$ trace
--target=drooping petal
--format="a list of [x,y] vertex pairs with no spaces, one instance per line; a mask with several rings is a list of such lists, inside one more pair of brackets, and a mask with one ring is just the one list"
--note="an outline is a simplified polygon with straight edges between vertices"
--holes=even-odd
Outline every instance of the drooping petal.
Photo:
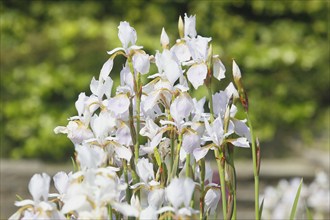
[[155,189],[151,190],[148,194],[148,204],[151,206],[155,207],[157,209],[162,206],[162,205],[164,201],[165,190],[161,188],[157,189]]
[[200,147],[195,149],[194,148],[193,154],[197,162],[201,159],[205,157],[205,155],[208,153],[209,149],[210,148]]
[[102,165],[105,161],[107,157],[106,153],[101,148],[97,147],[93,147],[86,145],[77,145],[76,144],[75,149],[77,153],[77,159],[79,162],[82,169],[91,168],[91,169],[96,168]]
[[183,186],[184,188],[184,196],[185,194],[184,203],[185,207],[189,207],[190,202],[194,191],[195,186],[195,182],[190,178],[184,178]]
[[131,216],[138,217],[139,215],[139,211],[133,206],[126,203],[114,203],[112,206],[115,210],[119,212],[125,216]]
[[115,147],[115,151],[118,157],[126,160],[129,162],[132,156],[132,153],[130,149],[123,146],[117,146],[119,147]]
[[146,183],[150,182],[148,181],[155,178],[154,177],[153,164],[149,162],[149,160],[145,158],[140,158],[142,159],[139,159],[137,164],[136,167],[136,171],[139,176],[143,182],[144,181]]
[[65,202],[62,208],[61,212],[65,214],[70,212],[73,211],[79,210],[81,207],[86,206],[87,202],[87,199],[85,195],[76,195],[68,197],[68,198]]
[[124,123],[121,123],[121,124],[117,130],[116,133],[117,141],[122,145],[129,146],[133,144],[132,141],[131,134],[129,126]]
[[174,178],[166,188],[165,190],[166,196],[167,197],[169,202],[172,204],[175,209],[179,208],[179,207],[185,200],[185,196],[184,192],[185,190],[183,187],[183,183],[182,179]]
[[237,119],[233,119],[233,121],[235,129],[235,133],[240,136],[243,137],[247,138],[250,143],[251,141],[251,136],[249,127],[245,124],[245,121],[242,121]]
[[220,199],[220,191],[221,190],[217,189],[210,188],[207,192],[205,196],[205,205],[207,210],[210,210],[210,214],[214,214],[215,211],[217,207],[218,203]]
[[199,135],[190,131],[186,132],[185,132],[183,136],[182,145],[183,149],[187,152],[185,153],[192,153],[194,149],[200,146],[200,139]]
[[157,219],[157,214],[156,210],[157,211],[154,207],[149,205],[149,206],[141,211],[140,215],[140,219]]
[[184,62],[190,60],[191,56],[191,54],[189,48],[185,43],[180,41],[173,46],[170,51],[175,54],[175,55],[180,62]]
[[232,140],[227,140],[235,146],[239,147],[248,148],[250,147],[249,142],[246,138],[241,138],[243,137]]
[[204,81],[207,75],[207,67],[205,63],[199,63],[201,64],[197,64],[193,65],[188,69],[187,74],[188,79],[191,83],[195,89],[196,89],[200,86],[204,84]]
[[122,114],[128,110],[130,103],[129,99],[126,94],[118,94],[118,95],[110,99],[108,103],[108,109],[112,111],[116,114]]
[[171,115],[173,118],[177,123],[182,121],[185,118],[189,116],[193,109],[193,103],[191,97],[187,94],[189,93],[181,93],[173,102],[170,107],[170,111]]

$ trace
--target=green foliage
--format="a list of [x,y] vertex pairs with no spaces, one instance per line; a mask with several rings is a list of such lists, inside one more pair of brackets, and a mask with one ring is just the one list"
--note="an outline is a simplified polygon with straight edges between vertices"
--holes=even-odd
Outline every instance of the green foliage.
[[[53,132],[54,126],[67,124],[66,118],[75,114],[74,103],[81,91],[88,91],[91,78],[98,75],[102,65],[108,57],[105,51],[120,45],[117,35],[117,27],[120,20],[127,20],[138,31],[138,44],[145,45],[145,51],[152,53],[151,48],[157,48],[162,27],[165,27],[168,33],[176,33],[178,16],[185,12],[197,15],[197,32],[203,36],[212,36],[214,43],[214,52],[219,53],[225,66],[230,67],[233,58],[239,63],[243,74],[243,81],[251,100],[250,107],[253,121],[256,122],[256,132],[265,145],[272,140],[279,145],[284,145],[287,136],[299,133],[312,136],[311,130],[318,131],[320,121],[329,110],[329,73],[328,64],[329,56],[327,36],[328,32],[327,19],[329,3],[325,1],[177,1],[170,3],[160,0],[151,2],[135,0],[126,1],[13,1],[1,1],[1,103],[1,142],[2,156],[15,158],[28,157],[36,157],[53,160],[63,160],[73,153],[72,143],[63,136],[56,136]],[[231,69],[227,69],[227,77],[231,77]],[[111,76],[118,81],[118,75]],[[195,96],[202,96],[205,90]],[[229,81],[222,81],[221,86]],[[173,40],[176,36],[168,36]],[[219,86],[214,84],[214,90]]]

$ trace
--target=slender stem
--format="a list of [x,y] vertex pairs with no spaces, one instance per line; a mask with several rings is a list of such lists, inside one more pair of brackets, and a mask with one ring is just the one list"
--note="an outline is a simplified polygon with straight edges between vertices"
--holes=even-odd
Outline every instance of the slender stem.
[[125,181],[127,185],[126,192],[126,199],[128,203],[130,203],[131,195],[131,193],[129,187],[128,173],[127,164],[126,160],[123,159],[122,161],[123,165],[123,169]]
[[223,152],[220,151],[222,150],[216,149],[215,148],[214,152],[217,163],[218,171],[219,173],[221,190],[222,204],[223,218],[226,220],[227,218],[227,199],[226,194],[225,179],[224,162],[223,156]]
[[201,186],[200,199],[200,220],[202,220],[204,215],[204,204],[205,188],[205,160],[203,157],[200,161],[200,169],[201,177],[200,179],[201,183],[200,181]]
[[253,164],[254,180],[255,198],[255,219],[258,220],[260,219],[259,212],[259,177],[257,163],[256,149],[255,140],[255,136],[254,136],[252,124],[247,111],[246,113],[245,111],[249,128],[250,128],[252,147],[252,156]]
[[189,152],[186,156],[186,177],[191,178],[190,165],[191,156]]
[[171,175],[173,179],[176,176],[178,167],[179,159],[180,152],[182,141],[182,134],[180,134],[178,138],[179,140],[179,142],[177,146],[175,158],[173,167]]
[[108,211],[109,219],[113,219],[112,216],[112,208],[110,204],[108,206]]
[[[222,150],[218,149],[215,149],[214,152],[215,157],[217,164],[220,180],[222,203],[223,218],[226,219],[227,219],[227,203],[226,196],[225,177],[224,164],[221,164],[226,162],[224,160],[222,163],[223,154]],[[212,90],[210,85],[208,88],[207,86],[209,102],[210,106],[210,122],[213,122],[214,118],[213,103],[212,94]]]
[[136,141],[134,147],[134,152],[135,157],[134,159],[136,165],[139,157],[139,140],[140,124],[140,109],[142,88],[141,85],[141,77],[140,73],[137,73],[136,88],[136,92],[135,90],[136,96]]

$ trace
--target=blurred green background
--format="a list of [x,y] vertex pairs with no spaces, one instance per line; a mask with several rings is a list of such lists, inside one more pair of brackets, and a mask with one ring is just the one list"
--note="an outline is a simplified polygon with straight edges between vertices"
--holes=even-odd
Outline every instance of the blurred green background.
[[[1,156],[13,158],[39,158],[49,161],[67,161],[73,153],[73,144],[63,135],[54,135],[53,130],[57,125],[67,125],[67,118],[76,114],[74,104],[80,92],[89,92],[89,84],[92,77],[97,75],[108,56],[105,52],[121,45],[117,35],[117,27],[120,21],[126,20],[136,29],[138,36],[138,45],[143,45],[148,54],[154,54],[156,49],[160,49],[159,39],[162,27],[165,27],[172,44],[178,36],[177,23],[179,15],[196,14],[197,20],[197,32],[203,36],[211,36],[213,40],[214,53],[218,54],[227,68],[227,80],[213,85],[215,89],[224,88],[231,78],[231,62],[233,57],[241,68],[244,84],[248,92],[251,112],[257,135],[261,141],[262,150],[266,157],[288,156],[309,146],[329,150],[329,43],[328,39],[329,19],[329,1],[171,1],[119,1],[33,1],[9,0],[0,2],[1,38]],[[120,65],[110,75],[118,81]]]

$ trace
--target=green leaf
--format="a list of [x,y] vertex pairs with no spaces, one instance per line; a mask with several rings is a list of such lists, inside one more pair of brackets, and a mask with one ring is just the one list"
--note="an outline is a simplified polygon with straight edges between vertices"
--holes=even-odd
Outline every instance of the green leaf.
[[309,220],[313,220],[313,216],[311,212],[307,206],[306,207],[306,211],[307,219]]
[[303,180],[302,178],[298,188],[295,198],[291,211],[290,218],[290,220],[293,220],[295,216],[298,203],[299,197],[300,197],[300,193],[303,181]]
[[17,194],[16,193],[16,198],[21,201],[23,200],[23,198]]
[[157,148],[154,148],[154,154],[158,167],[162,166],[161,165],[161,158],[159,152]]
[[73,157],[71,157],[72,164],[73,166],[73,170],[74,172],[78,171],[76,163]]
[[263,209],[264,201],[264,197],[263,199],[260,206],[259,211],[259,219],[261,219]]

